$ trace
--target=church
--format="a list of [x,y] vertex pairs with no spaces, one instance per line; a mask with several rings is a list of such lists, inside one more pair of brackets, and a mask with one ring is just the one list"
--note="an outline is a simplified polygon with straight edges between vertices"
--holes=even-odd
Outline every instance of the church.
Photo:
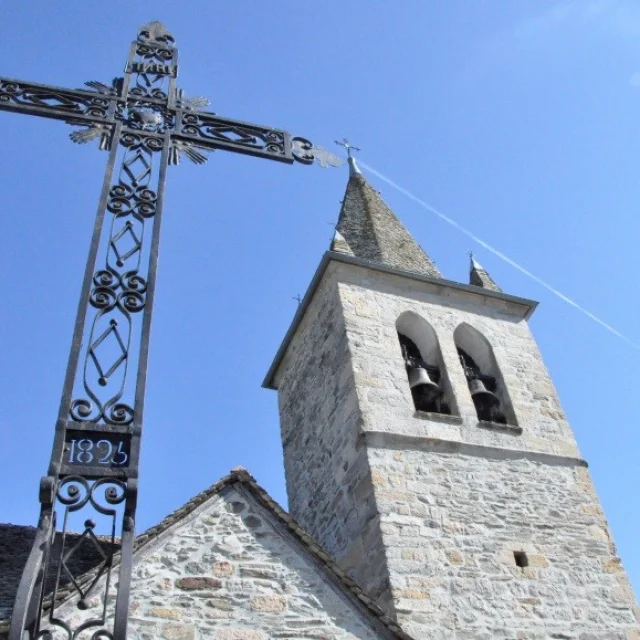
[[[289,512],[273,501],[244,468],[235,469],[136,539],[127,637],[140,640],[344,640],[509,639],[640,640],[637,604],[591,480],[527,322],[537,303],[503,292],[472,257],[469,284],[447,281],[349,157],[349,179],[335,233],[266,376],[264,386],[278,393]],[[45,608],[76,629],[102,609],[113,610],[115,585],[105,585],[104,558],[80,537],[73,562],[82,575],[45,600]],[[0,638],[7,637],[17,586],[34,536],[35,528],[0,524]],[[73,637],[100,640],[111,636],[88,629]],[[55,621],[49,639],[72,638]]]

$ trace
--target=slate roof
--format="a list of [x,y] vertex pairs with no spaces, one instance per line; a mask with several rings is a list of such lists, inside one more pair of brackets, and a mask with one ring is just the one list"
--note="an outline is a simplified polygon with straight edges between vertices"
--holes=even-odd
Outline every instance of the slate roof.
[[[7,524],[0,524],[0,632],[2,628],[2,621],[9,618],[24,566],[32,546],[37,531],[35,527]],[[103,559],[93,545],[81,545],[69,562],[71,570],[77,575],[82,575],[99,565]],[[61,536],[57,535],[51,551],[53,560],[57,562],[61,548]],[[80,534],[71,533],[67,535],[67,547],[71,547]],[[47,594],[53,590],[54,576],[49,576],[45,588]],[[64,590],[69,583],[71,579],[63,572],[61,576],[61,585]],[[107,551],[109,543],[108,539],[98,536],[103,546]]]
[[10,615],[21,574],[35,536],[36,528],[32,527],[7,524],[0,524],[0,621],[6,618]]
[[490,290],[498,292],[502,291],[484,268],[473,256],[471,256],[470,273],[470,285],[478,286]]
[[336,228],[336,233],[331,245],[331,250],[407,271],[435,277],[441,277],[439,270],[380,196],[359,171],[353,158],[349,158],[350,168],[350,175]]
[[[342,588],[353,603],[389,633],[390,638],[397,640],[412,640],[346,573],[342,571],[321,546],[298,525],[294,518],[278,505],[244,468],[236,467],[231,473],[191,499],[156,525],[150,528],[136,538],[133,552],[138,552],[163,533],[186,517],[201,505],[228,487],[238,484],[247,489],[260,505],[271,513],[296,540],[319,566],[324,568],[337,585]],[[28,555],[36,531],[34,527],[0,524],[0,638],[8,629],[10,616],[20,576]],[[87,556],[79,560],[78,571],[87,571],[78,582],[85,583],[91,580],[99,560]],[[72,593],[68,585],[59,590],[59,600],[62,601]],[[114,566],[119,563],[118,554],[114,558]]]

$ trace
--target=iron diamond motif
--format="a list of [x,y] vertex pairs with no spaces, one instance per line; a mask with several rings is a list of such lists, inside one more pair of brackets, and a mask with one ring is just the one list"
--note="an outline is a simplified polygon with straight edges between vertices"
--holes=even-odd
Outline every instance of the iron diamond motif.
[[129,178],[132,185],[136,187],[140,185],[144,182],[147,182],[151,175],[151,164],[147,159],[144,154],[139,151],[134,155],[123,162],[123,170]]
[[[116,319],[110,319],[109,325],[97,339],[90,346],[88,352],[94,364],[99,375],[98,382],[101,386],[106,386],[110,377],[127,358],[127,349],[117,328],[118,324]],[[116,351],[117,355],[109,368],[105,370],[101,362],[100,355],[97,350],[102,344],[106,345],[100,350]],[[106,353],[104,357],[110,357]]]
[[245,131],[237,127],[211,127],[210,134],[221,139],[242,144],[256,144],[257,140],[255,136],[249,134]]
[[116,257],[116,264],[121,268],[129,258],[140,250],[142,245],[141,241],[133,229],[133,224],[128,220],[123,227],[118,233],[114,235],[110,241],[110,245],[113,250]]
[[[93,530],[95,526],[95,522],[91,520],[85,521],[85,529],[76,542],[67,553],[65,553],[61,561],[61,564],[80,597],[77,607],[84,610],[89,606],[86,599],[93,589],[96,584],[110,564],[111,558],[103,549]],[[96,568],[95,577],[84,590],[79,584],[73,571],[69,566],[69,562],[80,549],[89,543],[98,553],[103,559]]]

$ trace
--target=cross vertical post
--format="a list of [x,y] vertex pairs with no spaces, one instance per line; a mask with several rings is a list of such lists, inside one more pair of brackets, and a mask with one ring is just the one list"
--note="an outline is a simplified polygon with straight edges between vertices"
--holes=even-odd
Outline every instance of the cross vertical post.
[[[177,86],[178,54],[173,37],[159,21],[142,26],[130,49],[124,76],[107,85],[96,81],[86,83],[90,90],[74,90],[0,78],[0,110],[58,119],[82,128],[69,135],[74,142],[83,143],[96,139],[109,154],[86,266],[48,471],[40,482],[40,516],[36,536],[19,585],[10,630],[9,640],[76,638],[86,631],[93,640],[125,640],[134,542],[139,460],[149,344],[167,169],[183,156],[200,165],[206,161],[206,150],[221,149],[283,162],[337,166],[342,161],[308,141],[281,130],[221,117],[198,109],[209,102],[201,98],[188,99]],[[76,556],[88,547],[100,560],[90,574],[82,574]],[[61,618],[61,603],[71,599],[82,614]]]

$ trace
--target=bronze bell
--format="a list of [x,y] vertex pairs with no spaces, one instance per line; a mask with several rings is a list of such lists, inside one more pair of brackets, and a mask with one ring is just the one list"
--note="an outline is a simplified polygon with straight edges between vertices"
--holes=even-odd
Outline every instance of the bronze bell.
[[440,394],[440,388],[430,377],[427,369],[423,367],[418,366],[410,369],[408,373],[409,385],[412,392],[420,392],[420,395],[428,402],[435,400]]
[[469,381],[469,389],[473,400],[481,402],[486,406],[496,406],[500,404],[498,397],[492,392],[487,389],[483,381],[479,379],[473,379]]

